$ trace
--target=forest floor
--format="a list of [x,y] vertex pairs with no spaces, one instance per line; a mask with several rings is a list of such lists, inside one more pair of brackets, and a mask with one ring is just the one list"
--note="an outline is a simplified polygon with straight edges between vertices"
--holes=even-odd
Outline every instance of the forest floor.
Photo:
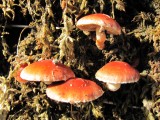
[[[158,120],[160,117],[160,0],[94,0],[90,1],[84,0],[47,0],[43,1],[33,0],[24,0],[20,1],[8,0],[9,1],[3,0],[0,3],[0,59],[0,120],[62,120],[117,120]],[[23,64],[30,64],[41,59],[57,59],[72,69],[76,75],[78,77],[92,80],[102,87],[105,92],[101,97],[94,101],[82,104],[77,104],[73,105],[66,103],[57,102],[48,98],[45,92],[47,85],[42,82],[34,82],[20,83],[15,79],[14,74]],[[97,70],[110,61],[124,61],[135,67],[140,72],[140,80],[136,83],[123,85],[118,91],[114,92],[107,90],[103,85],[103,83],[96,80],[95,75]],[[122,31],[122,35],[113,35],[107,34],[107,39],[105,42],[105,47],[102,51],[97,48],[93,39],[95,32],[91,32],[90,34],[84,34],[81,30],[76,27],[76,23],[81,17],[94,13],[103,13],[109,15],[120,24]]]

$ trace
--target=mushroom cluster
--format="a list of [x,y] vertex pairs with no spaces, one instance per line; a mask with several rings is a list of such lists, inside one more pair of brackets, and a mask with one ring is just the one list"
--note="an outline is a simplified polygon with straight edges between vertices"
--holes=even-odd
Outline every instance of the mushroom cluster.
[[[103,95],[104,92],[101,87],[91,80],[76,77],[73,71],[67,66],[59,62],[55,62],[54,60],[41,60],[30,64],[26,64],[21,66],[19,70],[16,72],[15,79],[16,79],[20,82],[25,83],[28,81],[41,81],[46,83],[47,84],[51,84],[47,87],[46,92],[47,96],[52,99],[56,101],[71,103],[71,104],[83,102],[88,102],[96,99]],[[121,84],[137,82],[138,81],[140,77],[139,72],[132,67],[128,63],[120,61],[113,61],[108,63],[98,70],[95,75],[95,78],[106,83],[106,87],[110,90],[113,91],[117,91],[120,87]],[[113,19],[109,16],[104,14],[97,13],[99,14],[95,14],[89,15],[84,17],[79,20],[78,21],[76,25],[79,29],[86,31],[96,31],[96,43],[97,47],[101,50],[105,47],[104,43],[106,39],[106,35],[105,32],[106,30],[109,34],[120,35],[121,33],[121,28],[119,24]]]
[[[98,98],[103,95],[104,92],[100,86],[98,85],[93,81],[86,79],[81,78],[77,78],[72,70],[67,66],[61,63],[57,62],[56,62],[53,60],[41,60],[39,61],[38,61],[28,65],[22,66],[20,68],[16,73],[15,79],[19,78],[18,79],[18,81],[22,83],[26,83],[28,81],[41,81],[47,84],[51,84],[47,87],[46,92],[47,96],[52,99],[56,101],[65,102],[72,104],[76,103],[87,102],[94,100]],[[19,80],[23,80],[22,82]]]
[[[108,63],[98,70],[96,74],[95,75],[96,79],[97,79],[106,83],[106,87],[110,90],[112,91],[116,91],[120,88],[121,84],[137,82],[139,80],[140,76],[138,71],[136,70],[131,66],[128,63],[119,61],[115,61]],[[99,13],[94,14],[88,15],[83,17],[78,20],[76,25],[80,30],[87,31],[96,31],[96,45],[99,50],[100,50],[104,49],[105,45],[104,43],[106,39],[106,36],[105,31],[110,34],[116,35],[120,35],[121,33],[121,28],[119,24],[113,19],[109,16],[105,14]]]

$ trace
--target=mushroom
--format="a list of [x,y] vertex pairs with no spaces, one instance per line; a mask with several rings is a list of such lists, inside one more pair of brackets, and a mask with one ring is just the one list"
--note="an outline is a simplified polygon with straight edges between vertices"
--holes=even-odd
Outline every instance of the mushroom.
[[91,101],[96,99],[103,95],[104,92],[100,86],[99,86],[94,82],[93,81],[81,78],[72,78],[64,82],[60,83],[58,83],[48,86],[46,90],[46,93],[49,98],[59,102],[64,102],[72,104],[78,103],[82,103]]
[[113,19],[109,16],[105,14],[97,13],[98,14],[93,14],[85,16],[78,20],[76,26],[80,29],[84,31],[96,31],[96,45],[100,50],[104,49],[105,45],[104,47],[104,43],[106,39],[105,29],[109,34],[120,35],[121,33],[121,28],[119,24]]
[[116,91],[120,88],[121,84],[131,83],[136,82],[139,80],[140,76],[139,72],[127,63],[126,62],[118,61],[114,61],[110,62],[105,65],[97,71],[95,75],[96,79],[99,79],[97,80],[102,81],[106,83],[106,87],[110,90],[112,91]]
[[19,68],[13,73],[13,77],[16,78],[14,79],[21,83],[27,83],[28,81],[24,79],[23,80],[20,76],[22,70],[27,66],[29,65],[26,63],[22,64],[21,64]]
[[21,78],[29,81],[42,81],[46,83],[47,84],[49,84],[56,81],[65,81],[70,78],[74,78],[75,76],[74,72],[68,67],[60,63],[56,62],[55,62],[52,60],[40,60],[42,61],[38,61],[33,63],[29,65],[23,69],[20,75]]

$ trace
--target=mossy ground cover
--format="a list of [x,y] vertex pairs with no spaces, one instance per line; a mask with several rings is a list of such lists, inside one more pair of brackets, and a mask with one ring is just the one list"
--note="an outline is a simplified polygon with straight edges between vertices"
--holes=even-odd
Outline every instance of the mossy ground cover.
[[[158,120],[160,117],[160,0],[94,0],[90,1],[84,0],[47,0],[43,1],[35,0],[7,0],[9,1],[3,0],[0,3],[0,59],[1,57],[0,66],[0,119],[5,120],[25,120],[23,119],[32,120],[54,120],[58,119],[63,120],[69,119],[82,120],[99,120],[103,119],[108,120],[147,120]],[[57,59],[69,67],[75,72],[76,76],[93,80],[102,87],[105,92],[103,96],[96,100],[85,104],[72,105],[65,103],[59,103],[48,98],[45,92],[47,86],[42,82],[29,82],[25,84],[21,84],[14,79],[13,75],[20,66],[22,64],[27,63],[29,64],[40,59]],[[116,92],[110,92],[104,87],[102,82],[97,81],[95,78],[95,74],[97,70],[107,63],[116,60],[125,61],[133,66],[139,71],[141,76],[138,83],[122,85],[121,89]],[[122,34],[118,36],[115,36],[107,34],[107,39],[105,43],[105,48],[102,50],[97,49],[95,43],[92,39],[95,33],[85,34],[75,26],[78,19],[84,16],[93,13],[102,13],[107,14],[116,20],[122,26]]]

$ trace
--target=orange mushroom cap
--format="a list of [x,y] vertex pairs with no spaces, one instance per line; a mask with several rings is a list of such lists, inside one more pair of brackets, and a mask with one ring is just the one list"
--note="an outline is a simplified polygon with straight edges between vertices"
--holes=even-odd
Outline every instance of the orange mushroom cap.
[[47,96],[52,99],[56,101],[63,102],[71,103],[71,104],[83,102],[88,102],[96,99],[103,95],[104,92],[103,91],[101,87],[99,86],[94,82],[93,81],[81,78],[74,78],[70,79],[65,82],[58,84],[51,85],[47,87],[46,92]]
[[96,79],[97,79],[104,82],[116,84],[119,83],[123,84],[124,83],[130,83],[137,82],[139,80],[140,76],[139,72],[127,63],[126,62],[116,61],[112,61],[114,62],[110,62],[105,65],[97,71],[95,77],[96,75]]
[[20,76],[22,70],[27,66],[29,65],[26,63],[25,64],[21,64],[18,70],[16,70],[14,74],[13,75],[13,76],[18,82],[23,83],[27,83],[28,81],[24,79],[23,80]]
[[68,67],[60,63],[55,63],[54,61],[50,60],[40,60],[42,61],[38,61],[31,64],[24,68],[21,73],[20,76],[23,79],[25,79],[29,81],[38,81],[51,82],[64,80],[64,81],[70,78],[76,77],[75,76],[75,75],[73,71]]
[[119,24],[113,19],[109,16],[105,14],[99,13],[95,13],[97,14],[91,14],[83,17],[78,20],[76,26],[80,29],[86,31],[95,31],[97,27],[101,27],[101,31],[103,28],[103,32],[105,29],[108,33],[116,35],[120,35],[121,33],[121,28]]
[[101,50],[105,47],[104,43],[106,39],[105,29],[109,34],[120,35],[121,33],[121,28],[119,24],[113,19],[109,16],[105,14],[97,13],[98,14],[93,14],[85,16],[78,20],[76,26],[80,29],[84,31],[96,31],[96,46]]

